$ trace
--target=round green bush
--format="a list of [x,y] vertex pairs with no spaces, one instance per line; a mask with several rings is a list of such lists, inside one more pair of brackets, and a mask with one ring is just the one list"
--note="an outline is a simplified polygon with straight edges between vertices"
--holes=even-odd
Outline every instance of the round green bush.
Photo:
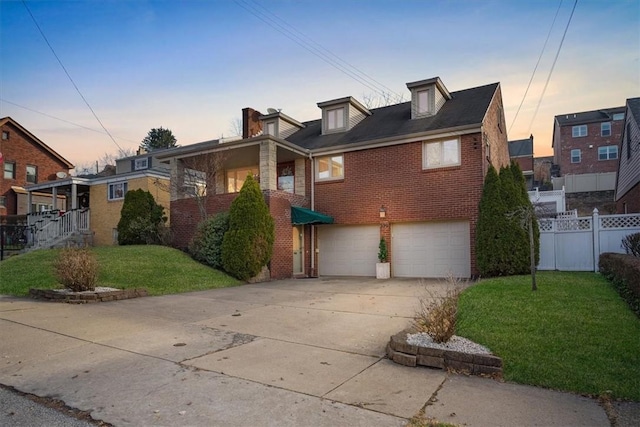
[[197,230],[189,245],[189,252],[195,260],[219,270],[223,269],[222,254],[222,245],[225,233],[229,230],[229,212],[222,212],[201,222],[198,226]]

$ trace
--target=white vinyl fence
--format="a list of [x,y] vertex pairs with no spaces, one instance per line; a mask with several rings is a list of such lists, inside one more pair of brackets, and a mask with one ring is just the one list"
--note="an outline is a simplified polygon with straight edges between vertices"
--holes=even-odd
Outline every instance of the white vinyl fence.
[[640,232],[640,214],[610,215],[599,215],[598,210],[594,209],[592,217],[586,217],[555,219],[540,219],[540,262],[537,270],[584,271],[598,271],[598,261],[600,254],[607,252],[625,253],[622,244],[622,239],[628,235]]

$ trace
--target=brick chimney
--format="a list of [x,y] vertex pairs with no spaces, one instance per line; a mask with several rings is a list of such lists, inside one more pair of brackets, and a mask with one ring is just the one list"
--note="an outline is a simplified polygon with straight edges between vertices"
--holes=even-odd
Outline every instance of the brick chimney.
[[242,139],[250,138],[259,134],[262,132],[262,124],[259,118],[262,114],[260,112],[253,109],[249,107],[242,109]]

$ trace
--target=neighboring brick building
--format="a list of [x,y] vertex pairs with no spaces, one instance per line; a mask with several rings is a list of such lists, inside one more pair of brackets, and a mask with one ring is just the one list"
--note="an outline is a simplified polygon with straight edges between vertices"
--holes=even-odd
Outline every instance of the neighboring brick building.
[[65,209],[65,198],[62,194],[56,197],[56,201],[54,204],[52,197],[44,194],[33,193],[30,207],[25,186],[43,181],[56,179],[56,174],[63,173],[67,175],[74,166],[21,125],[10,117],[0,119],[1,138],[0,143],[0,161],[3,167],[3,174],[0,180],[0,216],[22,214],[53,209],[55,204],[58,209]]
[[579,214],[587,215],[596,207],[603,213],[615,211],[614,194],[616,173],[619,154],[619,146],[623,129],[625,106],[591,111],[557,115],[554,120],[553,143],[555,168],[558,179],[554,179],[554,188],[565,187],[567,200],[567,210],[578,209]]
[[[476,275],[475,232],[484,177],[491,163],[498,169],[509,162],[500,84],[496,83],[450,93],[438,77],[406,84],[412,101],[370,110],[351,97],[318,103],[321,119],[301,123],[279,111],[271,110],[264,116],[251,109],[243,110],[244,139],[230,142],[210,141],[169,150],[157,157],[172,165],[172,176],[182,180],[185,162],[204,153],[218,153],[225,158],[220,172],[208,188],[216,191],[207,204],[209,214],[228,210],[247,174],[257,175],[269,209],[276,222],[276,239],[270,269],[273,278],[324,275],[374,276],[380,236],[387,240],[393,275],[397,277],[443,277],[451,273],[462,278]],[[200,219],[195,201],[174,191],[171,200],[171,223],[175,246],[186,247]],[[315,212],[333,217],[333,225],[322,215],[313,216]]]
[[527,190],[532,190],[534,183],[534,157],[533,144],[534,140],[532,134],[529,138],[520,140],[509,141],[508,146],[510,159],[517,162],[525,178]]
[[615,200],[616,200],[617,213],[635,213],[640,212],[640,98],[627,99],[623,135],[621,141],[619,163],[617,172]]

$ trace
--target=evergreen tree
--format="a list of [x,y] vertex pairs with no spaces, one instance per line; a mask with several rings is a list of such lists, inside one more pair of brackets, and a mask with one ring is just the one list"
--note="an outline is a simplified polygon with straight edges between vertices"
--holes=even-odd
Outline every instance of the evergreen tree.
[[[526,181],[518,163],[516,162],[512,162],[510,167],[519,193],[520,202],[522,207],[522,212],[527,214],[523,217],[521,216],[521,226],[527,235],[527,241],[529,246],[531,243],[528,234],[528,224],[523,224],[522,220],[533,219],[532,223],[534,239],[534,245],[535,265],[538,266],[540,256],[539,252],[540,244],[540,236],[539,225],[535,214],[534,207],[530,200],[526,186]],[[530,265],[530,250],[526,256],[528,265]]]
[[500,176],[502,195],[506,210],[505,239],[504,244],[508,246],[506,267],[504,273],[505,275],[526,274],[529,272],[529,238],[525,227],[523,227],[520,212],[524,204],[518,182],[516,180],[511,166],[501,168]]
[[478,268],[482,276],[496,276],[503,275],[507,254],[505,254],[504,235],[506,220],[506,209],[502,199],[501,182],[497,172],[491,165],[485,177],[485,179],[479,207],[479,216],[476,231],[476,252]]
[[229,230],[225,233],[222,245],[222,261],[224,269],[233,276],[241,280],[246,280],[257,275],[261,270],[271,259],[275,237],[275,225],[258,184],[251,175],[248,175],[239,194],[231,205],[229,213]]
[[153,244],[160,243],[164,225],[167,219],[164,215],[164,209],[162,205],[157,204],[151,193],[140,189],[126,192],[121,212],[121,217],[117,225],[118,237],[118,242],[120,245]]
[[142,141],[140,147],[145,149],[150,152],[157,149],[169,148],[177,146],[177,141],[171,130],[160,127],[161,128],[153,128],[149,131],[147,135]]

